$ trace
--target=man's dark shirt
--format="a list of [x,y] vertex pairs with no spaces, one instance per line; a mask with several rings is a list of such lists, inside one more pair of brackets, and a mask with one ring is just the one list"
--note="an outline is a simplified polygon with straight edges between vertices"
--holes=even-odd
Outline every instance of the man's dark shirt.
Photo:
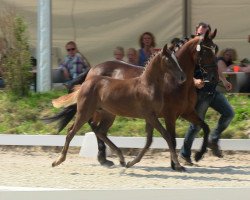
[[214,93],[216,89],[216,87],[219,81],[218,73],[217,69],[217,65],[213,67],[208,68],[210,69],[205,69],[208,71],[204,73],[197,65],[194,72],[194,78],[199,79],[205,80],[209,80],[209,82],[205,82],[204,87],[203,87],[200,89],[197,88],[197,92],[212,93]]

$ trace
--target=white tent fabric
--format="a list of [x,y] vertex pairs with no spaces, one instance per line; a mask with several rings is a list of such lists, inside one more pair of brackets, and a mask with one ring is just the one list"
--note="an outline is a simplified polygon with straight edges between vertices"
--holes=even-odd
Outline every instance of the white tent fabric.
[[[64,44],[70,40],[75,40],[80,50],[89,60],[92,65],[108,60],[113,59],[113,49],[117,46],[122,46],[126,49],[132,47],[139,48],[138,42],[138,38],[140,34],[146,31],[152,32],[156,38],[157,47],[160,48],[174,37],[183,37],[183,30],[184,0],[87,0],[52,0],[52,16],[53,66],[56,67],[58,60],[65,55]],[[250,30],[250,25],[249,21],[250,17],[250,0],[192,0],[190,3],[190,29],[194,31],[195,26],[198,22],[203,21],[210,23],[213,28],[218,28],[218,34],[215,41],[219,45],[220,49],[227,47],[232,47],[236,48],[240,59],[247,57],[250,58],[250,45],[247,40]],[[32,0],[0,0],[1,6],[12,4],[16,6],[18,12],[27,20],[30,32],[30,39],[32,44],[36,49],[37,39],[37,7],[38,1]]]
[[[64,49],[65,43],[71,40],[75,40],[81,52],[89,59],[91,64],[93,65],[113,58],[113,49],[117,46],[122,46],[126,49],[132,47],[139,48],[138,41],[139,35],[146,31],[152,32],[156,38],[157,47],[161,48],[165,43],[169,42],[171,38],[182,36],[182,0],[169,0],[165,1],[161,0],[101,0],[52,0],[52,20],[53,47],[59,47],[63,55],[66,53]],[[22,15],[27,19],[30,30],[30,38],[35,48],[36,44],[37,24],[37,1],[31,0],[25,0],[21,1],[15,0],[4,0],[2,4],[7,4],[14,3]],[[59,58],[62,56],[59,51]],[[53,51],[54,53],[58,53],[58,51]]]
[[248,42],[248,35],[250,35],[250,0],[237,0],[239,1],[231,0],[192,0],[191,8],[192,18],[192,22],[191,24],[193,28],[198,22],[202,21],[209,22],[212,28],[217,28],[218,32],[215,40],[218,45],[220,49],[229,48],[235,48],[238,53],[239,59],[246,58],[250,59],[250,45]]

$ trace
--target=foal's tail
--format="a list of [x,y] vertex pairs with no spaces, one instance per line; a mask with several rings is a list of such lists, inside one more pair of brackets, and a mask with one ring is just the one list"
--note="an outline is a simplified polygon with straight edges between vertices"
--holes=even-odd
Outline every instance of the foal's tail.
[[77,99],[79,91],[81,86],[79,85],[78,85],[74,87],[74,91],[73,92],[62,96],[56,99],[54,99],[53,98],[52,103],[55,108],[59,108],[63,107],[65,108],[72,105],[77,103]]
[[54,116],[41,119],[43,121],[46,123],[50,123],[54,122],[59,121],[58,124],[58,133],[66,127],[66,126],[72,119],[75,115],[77,111],[77,104],[74,104],[64,108],[61,112],[58,113]]
[[75,91],[69,94],[65,95],[53,100],[52,101],[53,106],[57,108],[64,107],[62,111],[51,117],[43,118],[41,120],[48,124],[54,122],[59,121],[58,124],[58,133],[62,131],[66,126],[73,118],[75,115],[77,111],[77,106],[76,101],[80,87],[80,84],[79,86],[75,86],[74,89]]

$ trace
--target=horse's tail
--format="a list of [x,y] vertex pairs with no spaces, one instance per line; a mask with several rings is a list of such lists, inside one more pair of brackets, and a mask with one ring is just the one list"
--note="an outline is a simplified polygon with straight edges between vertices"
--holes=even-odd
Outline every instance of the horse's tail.
[[65,108],[77,103],[77,98],[79,91],[80,86],[75,86],[74,90],[75,90],[74,92],[64,95],[56,99],[54,99],[53,98],[52,103],[55,108],[59,108],[63,107]]
[[77,104],[73,104],[65,108],[60,112],[58,113],[54,116],[41,119],[43,121],[46,123],[51,123],[57,121],[59,121],[58,126],[58,133],[66,127],[66,126],[72,119],[76,113],[77,109]]

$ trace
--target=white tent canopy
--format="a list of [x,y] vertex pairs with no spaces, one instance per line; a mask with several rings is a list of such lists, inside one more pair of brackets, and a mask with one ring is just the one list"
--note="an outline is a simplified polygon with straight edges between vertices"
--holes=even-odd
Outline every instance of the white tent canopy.
[[[228,47],[232,47],[236,48],[240,59],[250,57],[249,44],[247,39],[250,34],[250,25],[249,21],[250,17],[250,0],[194,0],[190,1],[182,0],[104,0],[52,0],[52,63],[53,67],[57,67],[59,61],[65,54],[64,46],[66,42],[72,40],[76,41],[79,49],[89,60],[92,65],[108,60],[113,59],[113,49],[117,46],[122,46],[126,49],[130,47],[139,48],[138,39],[140,34],[146,31],[152,32],[156,38],[157,47],[160,48],[174,37],[184,37],[186,32],[190,34],[194,31],[195,26],[198,22],[203,21],[210,23],[213,28],[218,28],[218,33],[215,41],[221,49]],[[37,34],[38,28],[37,23],[38,1],[30,0],[0,0],[1,6],[8,5],[15,5],[19,13],[24,16],[28,24],[30,32],[30,40],[33,47],[37,50]]]

